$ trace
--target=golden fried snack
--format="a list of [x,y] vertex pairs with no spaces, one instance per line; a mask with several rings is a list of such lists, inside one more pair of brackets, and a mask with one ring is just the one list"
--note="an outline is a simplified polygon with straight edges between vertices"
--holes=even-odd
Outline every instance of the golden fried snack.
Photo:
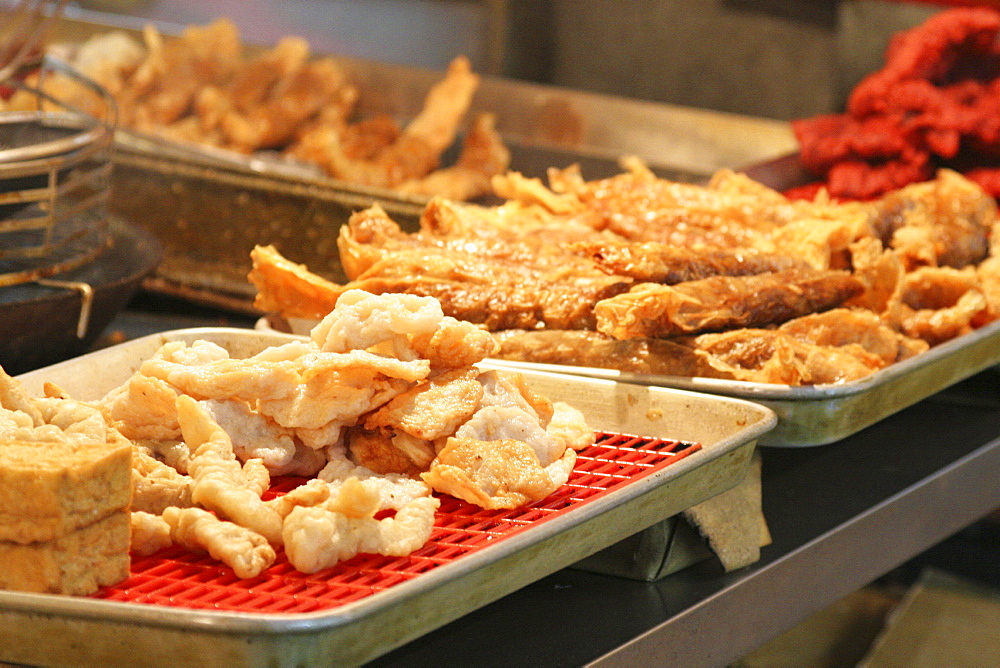
[[387,429],[368,430],[362,427],[352,427],[345,432],[344,439],[347,444],[351,460],[359,466],[378,474],[396,474],[415,476],[427,468],[427,464],[435,456],[433,446],[428,443],[416,453],[419,463],[413,458],[415,448],[403,448],[398,445],[398,436]]
[[1000,254],[984,260],[977,268],[980,283],[988,308],[988,313],[984,315],[984,324],[1000,318]]
[[208,511],[196,507],[182,509],[171,507],[164,510],[162,518],[170,527],[170,536],[173,541],[190,549],[204,551],[232,568],[237,577],[244,578],[256,577],[274,562],[276,554],[268,539],[238,524],[220,519]]
[[140,556],[148,556],[168,547],[173,544],[170,525],[159,514],[133,509],[130,520],[131,533],[130,544],[130,552]]
[[706,354],[710,363],[728,376],[738,380],[796,386],[842,383],[863,378],[884,366],[881,359],[858,346],[842,347],[819,345],[804,340],[787,332],[765,329],[744,328],[720,333],[700,334],[690,344]]
[[777,331],[788,334],[817,345],[838,347],[859,346],[867,353],[878,357],[884,366],[906,359],[927,350],[930,346],[923,340],[906,336],[887,325],[873,312],[860,309],[836,308],[821,313],[811,314],[788,321],[780,326]]
[[988,254],[990,229],[996,220],[997,202],[984,194],[982,189],[955,171],[942,168],[933,180],[909,185],[886,194],[875,203],[876,213],[873,223],[879,236],[886,244],[899,252],[908,269],[924,266],[948,266],[958,268],[981,262]]
[[293,263],[281,256],[275,246],[255,246],[251,253],[253,267],[248,277],[257,290],[253,306],[265,312],[278,312],[288,317],[320,319],[333,310],[340,295],[346,289],[312,273],[303,265]]
[[484,392],[483,385],[476,379],[480,372],[472,366],[446,372],[418,384],[390,401],[365,417],[364,426],[366,430],[387,429],[404,432],[416,438],[431,441],[451,434],[471,417],[478,407]]
[[405,182],[423,177],[437,168],[442,153],[454,142],[460,122],[468,110],[474,92],[478,86],[479,78],[472,70],[467,58],[459,56],[450,63],[443,79],[431,87],[425,99],[423,108],[417,116],[409,122],[392,143],[379,149],[372,157],[364,159],[352,157],[345,147],[342,134],[327,127],[317,127],[312,134],[301,135],[299,143],[288,148],[289,155],[303,157],[319,165],[332,176],[355,184],[384,187],[395,187]]
[[863,285],[846,271],[789,270],[760,275],[737,277],[715,277],[669,286],[657,284],[643,284],[635,287],[627,293],[601,301],[594,308],[598,331],[618,339],[667,337],[696,333],[780,323],[802,315],[835,307],[862,292]]
[[132,506],[134,510],[157,514],[161,513],[167,506],[188,507],[193,504],[192,495],[194,480],[188,475],[179,473],[176,469],[139,449],[133,451],[132,476],[133,499]]
[[495,356],[504,360],[614,369],[625,372],[682,377],[709,377],[732,378],[708,363],[705,354],[674,340],[648,338],[621,340],[594,331],[524,330],[507,330],[493,333],[501,348]]
[[194,481],[191,498],[194,503],[218,512],[256,533],[276,546],[281,544],[281,516],[261,500],[260,492],[249,485],[241,465],[234,455],[229,437],[197,402],[187,395],[180,395],[177,400],[178,414],[184,438],[193,452],[188,468]]
[[437,169],[420,178],[405,181],[397,187],[402,192],[438,196],[460,201],[473,199],[492,192],[492,178],[505,172],[510,164],[510,153],[495,127],[495,115],[484,113],[476,116],[463,140],[461,150],[455,164],[449,167]]
[[237,28],[230,20],[221,18],[205,26],[187,26],[177,40],[167,44],[153,26],[147,26],[143,32],[146,43],[146,57],[133,74],[117,99],[120,123],[124,126],[151,132],[175,122],[188,112],[198,91],[204,86],[230,74],[236,66],[242,49]]
[[625,241],[603,240],[572,244],[569,249],[592,259],[609,274],[627,276],[639,282],[673,284],[716,276],[745,276],[810,267],[807,263],[795,256],[761,252],[754,249],[714,249],[692,250],[655,242],[630,243]]
[[440,504],[439,500],[430,496],[422,496],[402,504],[394,516],[376,520],[374,516],[381,504],[378,492],[355,478],[344,481],[327,502],[318,506],[294,508],[285,520],[283,535],[285,551],[290,563],[300,572],[311,573],[333,566],[362,552],[392,556],[402,556],[410,553],[427,542],[433,529],[435,513]]
[[567,481],[576,459],[575,450],[566,449],[562,457],[543,467],[534,449],[523,441],[514,439],[492,440],[451,437],[427,472],[421,474],[422,479],[437,491],[449,494],[488,509],[514,508],[547,496]]

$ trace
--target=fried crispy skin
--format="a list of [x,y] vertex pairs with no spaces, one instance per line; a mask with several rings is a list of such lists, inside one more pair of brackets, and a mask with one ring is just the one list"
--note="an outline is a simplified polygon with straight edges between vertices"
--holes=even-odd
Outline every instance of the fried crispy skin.
[[785,198],[767,199],[737,190],[731,191],[653,178],[643,174],[626,173],[607,179],[586,183],[576,192],[586,211],[585,215],[596,229],[605,229],[631,241],[653,241],[684,247],[733,248],[753,247],[769,250],[767,239],[771,232],[791,217],[793,208]]
[[[932,182],[904,189],[881,201],[838,203],[820,194],[812,201],[794,201],[741,175],[721,169],[708,186],[668,182],[633,161],[622,176],[586,182],[577,168],[549,171],[551,187],[513,172],[493,179],[497,192],[509,200],[496,207],[475,206],[436,198],[424,209],[418,233],[406,233],[377,206],[355,214],[337,237],[342,263],[352,283],[327,287],[327,293],[354,286],[378,294],[401,292],[437,298],[448,315],[483,325],[500,341],[499,358],[603,367],[646,373],[750,379],[784,383],[841,382],[911,355],[996,319],[997,206],[982,190],[957,173],[943,172]],[[727,336],[714,337],[711,349],[691,342],[700,334],[726,331]],[[775,328],[790,320],[796,324],[775,334]],[[844,356],[844,371],[838,375],[837,360]],[[796,367],[784,375],[782,363]]]
[[656,242],[629,243],[623,241],[604,240],[591,242],[577,242],[570,249],[592,259],[609,274],[628,276],[639,282],[673,284],[716,276],[742,276],[809,267],[806,263],[794,257],[760,252],[753,249],[710,249],[696,251]]
[[288,261],[272,246],[257,246],[251,252],[253,267],[247,278],[258,289],[254,305],[265,312],[279,312],[288,317],[321,318],[332,310],[344,288],[311,273],[303,266]]
[[873,224],[884,243],[898,251],[909,269],[921,266],[948,266],[958,268],[977,263],[986,258],[989,248],[991,227],[997,217],[997,204],[977,186],[952,170],[941,170],[936,179],[907,186],[884,195],[875,205],[876,212]]
[[837,306],[861,292],[863,285],[846,271],[790,270],[752,276],[736,277],[715,277],[668,286],[657,284],[642,284],[623,294],[599,302],[595,307],[598,331],[618,339],[673,336],[745,327],[756,327],[783,322],[799,316]]
[[640,339],[618,340],[595,331],[523,330],[508,330],[493,333],[501,348],[495,356],[500,359],[525,362],[556,364],[615,369],[625,372],[686,377],[706,377],[733,378],[732,374],[728,374],[712,366],[705,354],[674,340],[645,338]]

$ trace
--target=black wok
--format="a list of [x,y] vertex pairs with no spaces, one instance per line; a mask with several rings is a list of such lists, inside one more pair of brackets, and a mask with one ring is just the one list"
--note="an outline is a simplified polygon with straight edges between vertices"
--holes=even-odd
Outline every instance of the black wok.
[[88,283],[92,291],[89,316],[82,331],[78,331],[84,302],[84,295],[76,289],[46,285],[33,282],[0,288],[0,365],[11,376],[73,357],[86,352],[119,311],[127,305],[146,276],[153,272],[163,257],[160,243],[149,233],[112,216],[109,222],[110,246],[92,261],[78,268],[52,276],[51,280]]

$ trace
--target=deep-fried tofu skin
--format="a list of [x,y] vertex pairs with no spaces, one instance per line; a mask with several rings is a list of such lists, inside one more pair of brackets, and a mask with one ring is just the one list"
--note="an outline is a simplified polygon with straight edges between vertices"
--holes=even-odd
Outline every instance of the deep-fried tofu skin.
[[997,217],[997,202],[975,184],[953,171],[945,169],[939,171],[934,180],[913,184],[887,194],[876,203],[877,212],[873,224],[884,243],[897,250],[905,260],[908,269],[924,266],[948,266],[958,268],[981,261],[987,256],[990,230]]
[[883,365],[891,364],[928,350],[926,341],[906,336],[889,327],[874,312],[858,309],[836,308],[825,312],[803,316],[789,321],[781,325],[777,330],[817,345],[840,347],[856,345],[882,360]]
[[255,247],[251,252],[253,266],[248,278],[258,291],[253,305],[265,312],[276,312],[288,317],[319,319],[334,309],[337,300],[345,288],[310,272],[305,266],[291,262],[282,256],[273,245]]
[[516,361],[614,369],[625,372],[684,377],[732,377],[710,365],[705,354],[672,340],[647,338],[620,340],[594,331],[522,330],[507,330],[493,334],[501,345],[496,358]]
[[694,338],[693,345],[708,354],[712,363],[738,380],[795,386],[842,383],[862,378],[885,366],[878,356],[868,353],[859,345],[839,347],[812,344],[786,332],[763,329],[745,328],[721,333],[703,334]]
[[618,339],[665,337],[746,327],[757,327],[784,322],[795,317],[835,307],[861,292],[864,286],[847,272],[833,271],[790,270],[782,272],[742,277],[716,277],[669,286],[657,284],[640,284],[627,293],[599,302],[595,308],[598,331]]
[[622,241],[603,240],[573,244],[570,249],[593,259],[599,266],[610,274],[627,276],[639,282],[673,284],[716,276],[745,276],[801,268],[808,268],[808,264],[795,257],[761,252],[754,249],[714,249],[692,250],[656,242],[630,243]]

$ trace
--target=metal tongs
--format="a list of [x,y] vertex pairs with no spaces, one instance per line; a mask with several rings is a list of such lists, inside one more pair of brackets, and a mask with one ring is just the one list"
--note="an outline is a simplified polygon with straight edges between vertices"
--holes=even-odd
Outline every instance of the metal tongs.
[[0,82],[7,82],[26,69],[31,69],[39,64],[45,52],[42,46],[52,23],[58,19],[68,0],[19,0],[12,4],[4,0],[0,3],[6,6],[0,30]]

